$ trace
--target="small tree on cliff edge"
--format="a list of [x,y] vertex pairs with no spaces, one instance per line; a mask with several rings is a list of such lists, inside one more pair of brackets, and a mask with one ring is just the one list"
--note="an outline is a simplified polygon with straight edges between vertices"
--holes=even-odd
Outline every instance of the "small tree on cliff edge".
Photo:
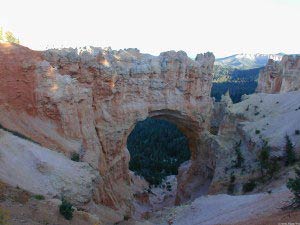
[[3,41],[3,29],[4,28],[0,27],[0,41]]
[[285,148],[287,156],[287,158],[285,164],[286,166],[293,165],[296,161],[296,155],[294,150],[294,146],[290,139],[290,138],[287,134],[285,137],[286,141],[286,145]]
[[13,33],[9,31],[8,31],[6,32],[5,33],[5,37],[6,41],[10,43],[14,43],[19,44],[19,39],[15,37]]

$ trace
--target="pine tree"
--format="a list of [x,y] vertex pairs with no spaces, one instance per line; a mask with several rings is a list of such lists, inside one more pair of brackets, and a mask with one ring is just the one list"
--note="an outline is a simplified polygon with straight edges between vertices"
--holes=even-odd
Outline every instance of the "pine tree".
[[236,142],[235,150],[236,156],[235,167],[237,168],[241,168],[243,163],[244,163],[244,158],[241,151],[241,141],[237,143]]
[[260,165],[261,169],[261,175],[264,176],[264,171],[268,169],[269,167],[270,150],[270,146],[269,148],[268,143],[267,141],[264,141],[263,146],[258,158],[259,158]]
[[268,168],[267,172],[270,178],[272,178],[274,175],[275,174],[280,170],[280,166],[277,160],[278,159],[272,159],[268,164]]
[[268,142],[266,141],[264,141],[263,146],[260,153],[258,157],[261,169],[261,174],[262,176],[267,175],[269,179],[273,177],[280,169],[280,166],[278,162],[278,159],[270,157],[270,151],[271,149],[269,145],[268,147]]
[[293,165],[296,161],[296,155],[294,150],[294,146],[290,139],[288,135],[285,136],[286,141],[286,145],[285,148],[287,156],[286,162],[285,164],[286,166]]
[[287,183],[287,186],[288,188],[294,195],[292,202],[290,206],[294,208],[299,208],[300,206],[300,171],[299,167],[297,168],[295,168],[296,177],[293,179],[290,178]]

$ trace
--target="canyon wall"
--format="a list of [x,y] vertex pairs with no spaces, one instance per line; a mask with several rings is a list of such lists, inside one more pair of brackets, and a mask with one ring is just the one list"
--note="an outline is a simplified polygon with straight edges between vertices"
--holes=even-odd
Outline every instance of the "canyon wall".
[[285,55],[280,62],[270,59],[264,69],[262,69],[259,75],[258,86],[256,92],[272,93],[277,93],[284,92],[295,91],[300,89],[300,56],[298,55],[295,56],[291,55]]
[[93,168],[98,170],[100,175],[98,188],[93,195],[93,201],[98,204],[102,204],[127,214],[132,212],[132,197],[128,164],[130,156],[126,146],[127,138],[137,122],[149,117],[164,118],[176,124],[188,138],[191,152],[191,162],[184,172],[185,176],[179,179],[177,203],[181,203],[193,197],[190,191],[200,187],[208,182],[213,176],[215,164],[214,152],[210,149],[207,134],[213,102],[210,96],[212,82],[214,57],[211,53],[199,54],[194,61],[187,57],[186,53],[181,51],[177,52],[173,51],[162,53],[158,56],[143,54],[136,49],[114,51],[110,49],[94,48],[51,50],[39,52],[14,44],[0,44],[0,123],[3,127],[18,132],[48,148],[62,153],[69,157],[75,153],[79,154],[81,160],[90,164]]

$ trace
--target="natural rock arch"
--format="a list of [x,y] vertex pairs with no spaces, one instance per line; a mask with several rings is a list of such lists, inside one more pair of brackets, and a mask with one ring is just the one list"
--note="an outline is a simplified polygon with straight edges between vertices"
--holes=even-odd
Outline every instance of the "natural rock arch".
[[[199,196],[208,192],[209,185],[211,182],[214,174],[215,164],[215,160],[216,160],[214,152],[206,141],[208,137],[207,136],[206,130],[203,129],[203,121],[200,121],[188,115],[183,114],[181,111],[166,109],[160,110],[155,110],[148,113],[147,117],[167,120],[168,121],[176,125],[182,133],[186,136],[188,140],[189,148],[191,155],[190,159],[188,163],[179,168],[178,181],[178,187],[176,199],[176,204],[182,203],[188,200],[194,199]],[[134,128],[136,124],[135,122],[129,130],[128,134],[126,137],[126,142],[129,135]]]
[[[188,169],[182,171],[183,175],[179,179],[179,191],[177,201],[179,203],[194,197],[191,193],[212,177],[215,163],[214,154],[207,143],[207,134],[213,102],[210,96],[212,83],[214,56],[210,53],[197,55],[195,60],[190,59],[183,51],[177,52],[173,51],[161,53],[158,57],[140,53],[137,49],[131,49],[116,51],[109,49],[94,48],[51,50],[43,52],[36,52],[17,45],[1,46],[0,62],[4,65],[10,65],[10,69],[2,66],[0,80],[0,104],[1,110],[0,123],[9,128],[20,132],[51,149],[63,152],[68,155],[75,151],[80,153],[82,160],[87,162],[94,168],[99,170],[101,177],[93,198],[95,202],[126,212],[130,211],[132,204],[132,196],[130,188],[130,179],[128,167],[129,157],[126,147],[127,138],[136,123],[149,117],[161,117],[175,123],[185,134],[188,138],[192,156],[191,164]],[[12,87],[17,87],[16,91],[12,91]],[[14,57],[14,62],[9,61]]]

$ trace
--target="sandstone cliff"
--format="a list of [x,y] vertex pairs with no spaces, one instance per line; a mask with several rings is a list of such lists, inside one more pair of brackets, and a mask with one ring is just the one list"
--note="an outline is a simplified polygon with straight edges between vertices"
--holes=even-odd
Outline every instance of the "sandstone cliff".
[[21,46],[12,44],[0,44],[0,124],[4,127],[23,134],[45,147],[62,153],[69,157],[74,152],[78,153],[82,161],[89,163],[93,168],[98,170],[102,180],[93,194],[93,201],[97,204],[102,204],[130,215],[132,208],[132,195],[130,186],[131,182],[128,169],[129,155],[126,145],[127,138],[137,122],[150,116],[164,118],[173,122],[189,137],[190,148],[192,152],[191,163],[185,174],[179,181],[178,203],[192,198],[190,191],[206,183],[213,175],[215,163],[214,153],[205,147],[206,134],[209,124],[212,102],[210,95],[214,57],[211,53],[199,54],[195,61],[187,57],[186,53],[173,51],[161,53],[158,57],[140,53],[137,49],[131,49],[116,51],[109,49],[93,48],[50,50],[43,52],[37,52]]
[[295,56],[289,55],[291,56],[285,55],[280,62],[270,59],[264,69],[262,69],[259,75],[258,86],[256,91],[259,92],[270,93],[274,93],[294,91],[300,89],[300,55]]

